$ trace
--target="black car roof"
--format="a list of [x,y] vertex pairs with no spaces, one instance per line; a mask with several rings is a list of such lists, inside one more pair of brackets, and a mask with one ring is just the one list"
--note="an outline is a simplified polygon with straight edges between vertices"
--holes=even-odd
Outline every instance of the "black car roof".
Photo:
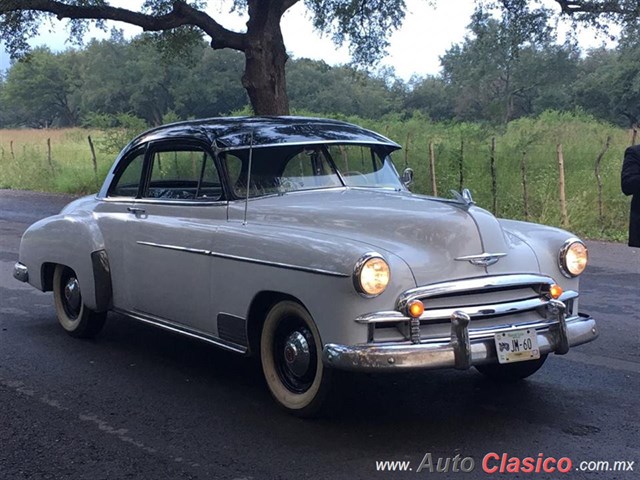
[[398,144],[379,134],[356,125],[341,121],[321,118],[285,116],[278,117],[222,117],[182,122],[161,126],[143,133],[131,142],[130,149],[140,143],[157,139],[188,136],[206,139],[220,149],[227,150],[247,148],[251,145],[255,148],[287,144],[342,143],[376,144],[387,147],[388,151],[400,148]]

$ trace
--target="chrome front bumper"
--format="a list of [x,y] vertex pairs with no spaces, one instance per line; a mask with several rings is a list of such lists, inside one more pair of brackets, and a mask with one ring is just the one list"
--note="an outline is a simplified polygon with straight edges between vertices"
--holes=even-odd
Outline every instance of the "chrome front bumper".
[[18,280],[22,282],[28,282],[29,277],[28,270],[26,266],[19,262],[16,262],[14,266],[13,273],[13,277]]
[[[410,343],[370,344],[350,346],[331,344],[325,345],[323,352],[324,364],[334,368],[355,371],[389,371],[396,370],[453,368],[467,369],[474,365],[497,362],[494,334],[499,332],[494,331],[489,335],[469,337],[469,317],[461,312],[454,312],[451,317],[451,338],[445,341],[427,341],[417,344]],[[558,321],[530,327],[536,329],[539,349],[541,354],[551,353],[564,354],[572,347],[594,340],[598,335],[595,320],[586,315],[580,314],[574,317],[565,318],[565,305],[559,301],[551,301],[548,308]],[[498,331],[500,332],[521,329],[529,326],[516,324]]]

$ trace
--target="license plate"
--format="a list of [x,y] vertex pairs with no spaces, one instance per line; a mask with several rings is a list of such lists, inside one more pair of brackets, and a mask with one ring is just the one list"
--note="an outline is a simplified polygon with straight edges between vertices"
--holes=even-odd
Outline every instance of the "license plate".
[[523,329],[521,330],[516,330],[495,334],[495,342],[497,355],[499,363],[503,364],[536,359],[540,358],[540,353],[537,340],[537,335],[535,329]]

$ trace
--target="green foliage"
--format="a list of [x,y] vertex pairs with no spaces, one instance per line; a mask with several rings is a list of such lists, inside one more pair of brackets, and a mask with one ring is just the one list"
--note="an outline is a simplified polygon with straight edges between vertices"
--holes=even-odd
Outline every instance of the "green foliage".
[[580,74],[575,86],[577,103],[587,111],[601,118],[614,122],[631,126],[640,125],[640,43],[635,45],[625,44],[616,51],[612,51],[601,49],[592,51],[580,67]]
[[96,142],[100,151],[107,154],[116,154],[122,150],[130,141],[141,133],[148,129],[146,122],[144,120],[129,113],[121,113],[112,117],[110,124],[114,126],[106,130],[103,137]]
[[[492,210],[490,159],[492,138],[496,142],[497,216],[561,226],[559,199],[557,145],[563,145],[570,230],[587,237],[620,240],[626,236],[629,199],[621,194],[619,184],[622,155],[629,142],[629,132],[597,120],[589,114],[579,111],[572,113],[548,111],[536,117],[519,119],[498,130],[485,124],[433,122],[419,112],[405,119],[396,114],[376,119],[365,119],[355,116],[333,115],[337,118],[359,124],[377,131],[400,143],[404,148],[392,156],[399,171],[409,165],[416,172],[416,180],[413,189],[417,193],[432,194],[429,167],[429,143],[433,144],[436,161],[437,194],[447,197],[450,189],[459,190],[461,155],[463,170],[463,187],[470,188],[479,206]],[[119,148],[145,128],[144,122],[130,115],[122,115],[116,118],[97,117],[96,124],[107,121],[117,123],[119,127],[102,131],[90,130],[0,130],[0,188],[18,188],[79,193],[97,190],[86,136],[90,134],[98,147],[99,182],[101,183]],[[608,136],[611,140],[610,148],[605,152],[601,164],[603,187],[603,218],[599,217],[598,200],[594,167],[596,159],[603,150]],[[524,158],[527,173],[528,215],[525,217],[521,167]],[[51,138],[53,168],[48,164],[46,138]],[[312,112],[298,109],[294,114],[318,116]],[[246,107],[233,115],[246,115],[252,112]]]
[[[122,113],[114,115],[93,113],[86,116],[83,125],[85,128],[98,129],[104,133],[95,142],[99,151],[106,154],[116,154],[122,150],[133,138],[148,129],[147,123],[144,120],[129,113]],[[174,112],[169,112],[166,117],[168,121],[166,123],[179,120]]]
[[[115,155],[97,151],[98,175],[94,174],[91,152],[87,138],[89,134],[95,142],[100,142],[103,133],[96,130],[67,130],[49,129],[25,130],[0,130],[0,188],[20,189],[81,194],[97,191],[113,162]],[[51,146],[51,163],[49,163],[47,139]]]
[[[569,222],[568,229],[588,238],[598,238],[618,241],[626,237],[629,206],[629,199],[620,192],[620,172],[623,153],[630,140],[628,131],[597,120],[590,115],[580,111],[574,113],[547,111],[536,117],[518,119],[499,129],[476,123],[435,123],[418,113],[405,120],[391,117],[375,120],[352,117],[342,118],[380,132],[404,146],[402,150],[395,153],[393,159],[399,171],[408,165],[416,172],[416,180],[412,190],[417,193],[432,194],[429,167],[428,143],[433,143],[435,153],[437,187],[439,196],[449,196],[449,190],[459,190],[459,166],[462,149],[464,187],[470,188],[478,205],[492,211],[492,201],[490,161],[492,137],[496,140],[497,216],[532,221],[561,227],[558,176],[557,145],[562,143],[564,155]],[[611,144],[600,163],[603,185],[603,219],[599,219],[595,169],[595,160],[603,150],[607,137],[611,137]],[[526,166],[529,216],[525,217],[521,167],[524,156]]]
[[75,75],[79,60],[75,51],[69,51],[63,56],[57,56],[53,54],[46,48],[37,48],[25,60],[14,65],[8,72],[3,93],[3,102],[6,106],[10,122],[16,125],[24,125],[33,127],[60,126],[76,125],[78,121],[78,110],[77,79]]
[[305,59],[291,61],[287,69],[288,89],[291,106],[293,110],[304,109],[317,112],[323,112],[348,115],[357,115],[370,118],[376,118],[398,110],[400,106],[402,92],[392,90],[388,85],[395,78],[387,71],[384,78],[364,73],[348,66],[332,67],[323,62]]
[[362,65],[369,65],[379,60],[388,46],[388,38],[390,33],[398,29],[405,17],[406,4],[404,0],[305,0],[305,4],[312,14],[314,27],[321,32],[330,33],[335,43],[342,46],[348,40],[351,54],[355,63]]

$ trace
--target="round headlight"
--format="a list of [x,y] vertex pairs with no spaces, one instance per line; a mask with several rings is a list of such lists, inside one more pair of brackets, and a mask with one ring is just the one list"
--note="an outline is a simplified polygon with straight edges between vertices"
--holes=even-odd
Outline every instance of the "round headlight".
[[357,291],[366,296],[376,296],[382,293],[386,288],[390,280],[390,270],[388,265],[382,256],[376,253],[367,253],[357,262],[354,271],[354,284]]
[[559,265],[562,272],[566,277],[571,278],[580,275],[586,268],[588,261],[588,252],[587,248],[583,242],[577,239],[569,239],[563,246],[559,255]]

